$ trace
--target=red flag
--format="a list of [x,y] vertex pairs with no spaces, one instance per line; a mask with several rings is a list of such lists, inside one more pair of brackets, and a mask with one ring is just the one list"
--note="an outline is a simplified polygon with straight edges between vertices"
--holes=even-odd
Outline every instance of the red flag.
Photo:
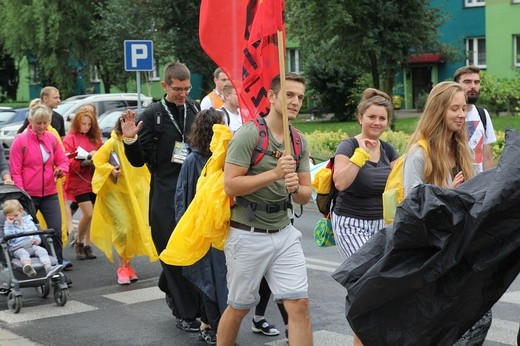
[[277,30],[282,30],[285,41],[285,25],[283,17],[284,7],[284,0],[202,0],[200,12],[199,35],[201,46],[209,56],[228,76],[237,91],[244,122],[259,115],[263,116],[269,112],[270,104],[267,98],[267,92],[274,77],[279,74]]

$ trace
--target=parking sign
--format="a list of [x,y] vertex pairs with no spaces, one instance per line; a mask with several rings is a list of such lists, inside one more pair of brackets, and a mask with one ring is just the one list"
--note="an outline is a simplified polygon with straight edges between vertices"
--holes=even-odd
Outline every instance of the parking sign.
[[124,40],[124,51],[125,71],[153,71],[153,41],[149,40]]

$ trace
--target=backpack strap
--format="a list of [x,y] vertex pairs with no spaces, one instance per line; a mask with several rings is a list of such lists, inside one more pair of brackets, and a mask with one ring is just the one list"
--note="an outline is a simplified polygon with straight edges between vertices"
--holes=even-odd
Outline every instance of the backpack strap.
[[[259,133],[258,137],[257,144],[254,149],[251,158],[250,167],[251,167],[259,163],[263,156],[267,154],[276,158],[280,158],[283,154],[279,151],[273,151],[268,149],[269,144],[268,131],[267,125],[264,118],[258,117],[252,120],[256,126]],[[296,161],[296,168],[298,168],[302,157],[302,142],[300,134],[296,129],[289,125],[291,139],[293,147],[294,153],[293,157]]]
[[248,219],[251,222],[255,220],[254,211],[262,211],[268,213],[277,213],[282,211],[286,211],[288,209],[292,209],[292,205],[291,201],[290,196],[285,200],[281,202],[277,203],[273,203],[267,204],[252,202],[241,196],[237,196],[234,200],[235,204],[236,204],[245,208]]
[[476,108],[482,123],[484,128],[484,133],[487,138],[487,119],[486,114],[484,109],[475,105]]
[[158,143],[161,137],[162,133],[162,118],[163,110],[159,102],[155,102],[156,108],[154,116],[154,126],[152,139],[152,143],[150,155],[150,159],[148,165],[150,171],[153,172],[157,165],[157,153]]

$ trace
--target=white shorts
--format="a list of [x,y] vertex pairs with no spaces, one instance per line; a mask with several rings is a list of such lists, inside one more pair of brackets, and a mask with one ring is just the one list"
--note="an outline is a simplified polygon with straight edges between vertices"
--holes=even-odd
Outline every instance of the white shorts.
[[290,225],[276,233],[269,234],[246,231],[230,227],[224,250],[226,255],[228,295],[228,304],[237,309],[248,309],[256,306],[260,298],[258,293],[261,280],[265,276],[273,295],[275,301],[308,298],[308,285],[306,263],[301,244],[302,233],[293,226]]

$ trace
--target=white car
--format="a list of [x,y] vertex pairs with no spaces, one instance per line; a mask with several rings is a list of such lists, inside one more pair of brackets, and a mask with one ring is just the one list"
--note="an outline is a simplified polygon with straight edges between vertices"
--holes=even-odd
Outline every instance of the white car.
[[[96,108],[98,116],[110,110],[120,108],[136,108],[138,105],[138,93],[120,93],[118,94],[103,94],[81,95],[74,96],[64,101],[54,110],[63,116],[65,123],[65,130],[68,131],[74,116],[81,107],[87,104],[93,104]],[[149,105],[152,101],[151,97],[140,95],[140,101],[143,108]]]
[[[69,130],[72,120],[78,110],[86,104],[92,104],[96,107],[98,116],[110,110],[117,108],[136,108],[138,104],[138,93],[117,93],[113,94],[103,94],[81,95],[74,96],[59,103],[61,104],[54,110],[63,116],[65,124],[65,132]],[[3,146],[6,158],[9,158],[9,149],[22,123],[19,123],[1,128],[0,133],[0,140]],[[152,101],[151,97],[140,95],[141,105],[143,108],[149,105]]]

